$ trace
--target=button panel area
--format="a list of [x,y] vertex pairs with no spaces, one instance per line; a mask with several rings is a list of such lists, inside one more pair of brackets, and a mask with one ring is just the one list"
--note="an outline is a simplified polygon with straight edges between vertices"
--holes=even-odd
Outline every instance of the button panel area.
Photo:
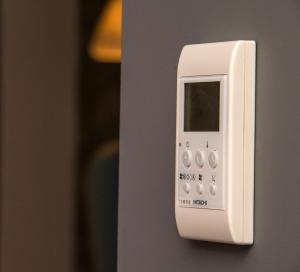
[[186,144],[180,144],[177,150],[179,153],[177,185],[178,203],[181,207],[209,209],[224,209],[224,199],[222,171],[223,171],[222,158],[222,146],[215,144],[209,144],[208,141],[203,142],[203,146],[194,146],[191,141],[186,141]]
[[182,161],[183,163],[187,168],[191,166],[192,158],[192,152],[189,150],[185,150],[182,154]]
[[200,195],[202,195],[204,191],[204,185],[202,183],[198,183],[196,187],[197,191]]
[[214,184],[210,184],[209,189],[210,194],[213,196],[215,196],[217,192],[217,186]]
[[216,168],[218,164],[218,154],[216,150],[213,151],[212,150],[209,154],[208,159],[209,164],[211,168]]
[[191,187],[192,186],[188,183],[184,183],[183,187],[185,192],[188,194],[189,194]]
[[195,162],[198,167],[201,168],[204,166],[205,156],[205,155],[203,151],[200,151],[198,150],[195,155]]

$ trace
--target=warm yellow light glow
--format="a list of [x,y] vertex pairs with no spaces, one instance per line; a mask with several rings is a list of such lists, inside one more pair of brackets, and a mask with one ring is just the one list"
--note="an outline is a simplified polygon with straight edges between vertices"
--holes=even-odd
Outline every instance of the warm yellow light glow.
[[109,0],[100,16],[95,29],[91,42],[89,46],[89,53],[92,58],[97,61],[106,62],[120,62],[121,58],[121,38],[122,4],[121,0]]

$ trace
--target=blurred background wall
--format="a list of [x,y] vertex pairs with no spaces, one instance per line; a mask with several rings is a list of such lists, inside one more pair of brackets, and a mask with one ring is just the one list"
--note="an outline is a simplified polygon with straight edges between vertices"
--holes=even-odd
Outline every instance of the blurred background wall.
[[0,98],[1,112],[1,225],[1,271],[82,271],[86,272],[105,271],[116,271],[117,241],[118,174],[119,110],[121,59],[121,0],[96,0],[30,1],[2,0],[1,5],[1,90]]
[[1,111],[1,260],[1,271],[10,272],[24,271],[33,272],[66,272],[73,271],[76,244],[74,238],[74,220],[76,215],[74,211],[76,176],[77,115],[78,57],[78,6],[76,1],[70,0],[59,1],[35,0],[20,1],[16,0],[1,0],[1,95],[0,99]]
[[118,197],[118,157],[120,100],[121,48],[121,0],[80,0],[80,58],[79,121],[79,145],[78,180],[78,200],[77,204],[78,218],[77,236],[78,240],[78,265],[79,271],[88,272],[102,271],[115,272],[117,263],[117,219]]

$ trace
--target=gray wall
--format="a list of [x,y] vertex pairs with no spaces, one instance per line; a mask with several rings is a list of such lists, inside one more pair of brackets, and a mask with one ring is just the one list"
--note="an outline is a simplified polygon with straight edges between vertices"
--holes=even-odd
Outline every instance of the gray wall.
[[[120,167],[118,272],[147,271],[168,271],[173,272],[192,271],[245,271],[300,271],[300,177],[299,172],[300,140],[300,71],[299,67],[300,59],[300,2],[296,0],[283,1],[239,0],[218,1],[214,0],[165,0],[124,0],[124,17],[121,113],[121,144]],[[251,247],[244,247],[180,239],[177,233],[174,216],[174,176],[176,67],[181,48],[186,44],[232,40],[252,39],[257,41],[257,75],[255,179],[255,244]]]
[[76,105],[76,65],[77,37],[76,33],[77,21],[77,6],[75,0],[25,0],[2,0],[1,13],[1,172],[1,272],[73,272],[74,232],[74,193]]

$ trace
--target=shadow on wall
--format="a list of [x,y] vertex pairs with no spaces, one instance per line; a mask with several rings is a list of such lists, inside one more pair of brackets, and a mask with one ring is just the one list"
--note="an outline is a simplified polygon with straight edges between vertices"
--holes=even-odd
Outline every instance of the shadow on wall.
[[106,271],[113,272],[117,271],[117,220],[118,198],[118,173],[119,131],[120,71],[121,49],[121,0],[81,0],[82,23],[83,27],[82,33],[81,68],[80,109],[80,177],[78,187],[79,196],[78,237],[79,271],[86,272]]

